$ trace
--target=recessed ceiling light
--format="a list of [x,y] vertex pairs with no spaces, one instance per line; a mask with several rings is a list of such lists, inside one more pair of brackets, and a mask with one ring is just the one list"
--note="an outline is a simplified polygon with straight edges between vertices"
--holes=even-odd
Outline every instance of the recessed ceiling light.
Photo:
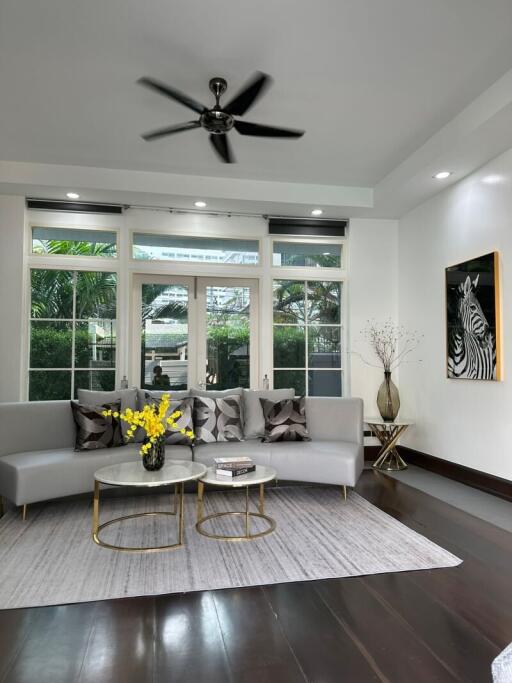
[[68,192],[67,194],[66,192],[66,197],[70,199],[79,199],[80,195],[78,193],[74,192]]
[[196,201],[195,203],[194,201],[194,206],[196,206],[198,208],[203,208],[207,206],[206,202],[202,201]]
[[318,208],[311,211],[311,215],[315,216],[319,216],[323,214],[323,210]]
[[503,176],[496,174],[492,174],[486,176],[482,178],[482,182],[493,185],[494,184],[498,184],[502,182],[503,182]]
[[439,171],[441,172],[437,172],[433,177],[436,179],[442,180],[447,178],[452,175],[452,172],[448,171]]

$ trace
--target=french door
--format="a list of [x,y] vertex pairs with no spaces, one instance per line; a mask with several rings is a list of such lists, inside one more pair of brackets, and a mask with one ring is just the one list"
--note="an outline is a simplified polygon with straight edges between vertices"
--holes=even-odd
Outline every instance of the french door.
[[132,357],[133,380],[142,388],[180,390],[196,386],[209,390],[221,390],[240,386],[248,388],[258,386],[258,280],[205,277],[138,275],[134,276],[134,311],[132,346],[134,353]]

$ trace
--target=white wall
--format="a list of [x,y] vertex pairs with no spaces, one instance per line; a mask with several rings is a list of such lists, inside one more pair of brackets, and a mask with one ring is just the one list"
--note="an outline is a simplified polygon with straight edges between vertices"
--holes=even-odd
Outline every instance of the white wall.
[[22,197],[0,196],[0,402],[19,400],[22,347],[21,341],[23,322],[23,301],[22,297],[24,272],[23,265],[23,253],[25,210],[25,203]]
[[[512,337],[512,284],[510,264],[512,260],[512,150],[497,158],[474,174],[418,207],[403,218],[399,226],[399,300],[400,322],[425,334],[418,356],[422,358],[422,363],[402,366],[400,377],[400,390],[404,414],[410,414],[418,422],[402,440],[403,444],[432,455],[504,478],[512,479],[512,446],[510,432],[512,409],[512,356],[509,351]],[[502,283],[502,304],[504,381],[500,382],[450,380],[446,378],[446,349],[444,267],[493,251],[500,251]]]
[[376,399],[378,389],[383,379],[383,371],[365,364],[357,354],[361,354],[372,362],[378,362],[372,356],[367,344],[361,336],[361,332],[369,319],[383,321],[389,318],[396,321],[398,317],[398,222],[393,220],[363,219],[351,219],[350,224],[349,248],[350,252],[349,279],[349,347],[351,354],[351,394],[364,399],[366,415],[378,415]]

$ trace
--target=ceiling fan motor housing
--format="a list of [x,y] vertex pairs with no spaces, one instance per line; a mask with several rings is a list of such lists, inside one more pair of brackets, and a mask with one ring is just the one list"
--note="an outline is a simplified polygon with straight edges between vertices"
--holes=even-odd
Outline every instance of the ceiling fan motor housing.
[[209,87],[216,99],[215,105],[212,109],[206,110],[201,114],[200,120],[202,127],[212,134],[224,134],[230,130],[234,124],[234,120],[232,116],[222,110],[219,102],[220,98],[227,89],[227,81],[221,77],[214,77],[209,82]]
[[232,116],[226,113],[216,106],[213,108],[202,113],[200,119],[202,127],[212,134],[224,134],[230,130],[234,124],[234,120]]

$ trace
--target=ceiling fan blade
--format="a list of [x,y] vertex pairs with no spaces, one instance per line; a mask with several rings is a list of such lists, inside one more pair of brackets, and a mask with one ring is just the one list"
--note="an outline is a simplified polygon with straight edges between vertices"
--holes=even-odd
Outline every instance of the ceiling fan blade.
[[136,81],[140,84],[168,97],[201,114],[206,108],[205,106],[180,91],[149,77],[142,77]]
[[298,138],[304,135],[305,131],[285,128],[279,128],[260,124],[241,121],[235,121],[234,124],[235,129],[242,135],[246,135],[263,137],[286,138]]
[[149,141],[170,135],[179,132],[200,127],[201,125],[199,121],[191,121],[178,124],[159,129],[146,133],[141,136],[144,140]]
[[261,72],[256,72],[250,80],[238,94],[224,107],[224,111],[232,115],[243,115],[256,101],[271,84],[272,80],[270,76]]
[[209,138],[212,145],[216,152],[224,163],[234,163],[235,161],[228,139],[227,134],[210,134]]

